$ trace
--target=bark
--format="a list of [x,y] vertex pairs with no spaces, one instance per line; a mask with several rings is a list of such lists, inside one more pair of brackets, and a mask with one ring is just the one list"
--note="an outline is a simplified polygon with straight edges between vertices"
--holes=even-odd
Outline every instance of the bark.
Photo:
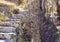
[[59,4],[60,1],[58,0],[57,1],[57,26],[60,26],[60,2]]
[[[39,41],[41,37],[41,41],[42,42],[55,42],[56,38],[56,32],[57,30],[54,24],[54,23],[47,19],[46,18],[44,14],[40,9],[41,5],[40,7],[40,1],[42,0],[29,0],[28,3],[28,8],[30,12],[30,14],[36,15],[34,16],[32,17],[33,22],[34,22],[39,25],[35,25],[37,26],[33,29],[36,31],[34,31],[32,35],[32,39],[35,40],[32,42],[40,42],[40,41]],[[38,33],[38,34],[35,33],[39,32]],[[30,2],[29,3],[29,1],[30,1]],[[34,20],[33,18],[34,17]],[[36,29],[37,30],[35,30],[35,29]],[[39,35],[40,35],[40,36],[39,37]]]
[[[31,13],[29,14],[32,14],[31,20],[33,21],[32,25],[33,23],[32,27],[33,25],[34,27],[31,28],[32,35],[31,42],[41,42],[40,37],[40,33],[39,26],[40,28],[39,24],[39,20],[37,15],[40,14],[40,0],[28,0],[28,4],[27,2],[29,12]],[[34,25],[35,25],[36,26],[34,26]]]

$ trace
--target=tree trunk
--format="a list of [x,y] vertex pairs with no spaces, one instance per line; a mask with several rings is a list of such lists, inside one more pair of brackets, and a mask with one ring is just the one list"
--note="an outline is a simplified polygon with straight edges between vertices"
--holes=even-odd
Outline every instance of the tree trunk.
[[33,29],[35,30],[32,34],[32,36],[33,42],[40,42],[40,38],[41,38],[41,42],[55,42],[56,36],[56,32],[57,30],[55,26],[50,20],[46,19],[45,14],[44,16],[43,10],[42,12],[40,8],[41,6],[40,7],[41,2],[40,4],[41,0],[29,0],[28,3],[28,7],[30,14],[34,14],[33,15],[32,19],[34,23],[37,23],[35,25],[37,26]]
[[[40,0],[28,0],[27,6],[28,5],[28,8],[31,15],[33,16],[31,18],[34,24],[34,25],[31,25],[34,26],[34,28],[32,27],[32,29],[31,29],[32,31],[31,32],[32,32],[32,38],[31,38],[31,42],[41,42],[41,40],[40,40],[40,30],[39,29],[40,26],[39,26],[39,20],[37,15],[40,14]],[[34,25],[35,25],[35,26]]]

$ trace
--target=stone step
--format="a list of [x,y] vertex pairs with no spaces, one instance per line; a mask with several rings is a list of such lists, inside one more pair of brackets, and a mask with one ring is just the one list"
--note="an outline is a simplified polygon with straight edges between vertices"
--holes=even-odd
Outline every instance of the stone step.
[[9,26],[7,25],[14,26],[18,27],[18,25],[19,21],[20,23],[20,19],[10,19],[8,20],[2,21],[0,25],[4,25]]
[[8,27],[4,28],[0,28],[0,33],[10,33],[11,32],[12,33],[16,33],[16,29],[10,29],[12,28],[8,29],[10,28]]

